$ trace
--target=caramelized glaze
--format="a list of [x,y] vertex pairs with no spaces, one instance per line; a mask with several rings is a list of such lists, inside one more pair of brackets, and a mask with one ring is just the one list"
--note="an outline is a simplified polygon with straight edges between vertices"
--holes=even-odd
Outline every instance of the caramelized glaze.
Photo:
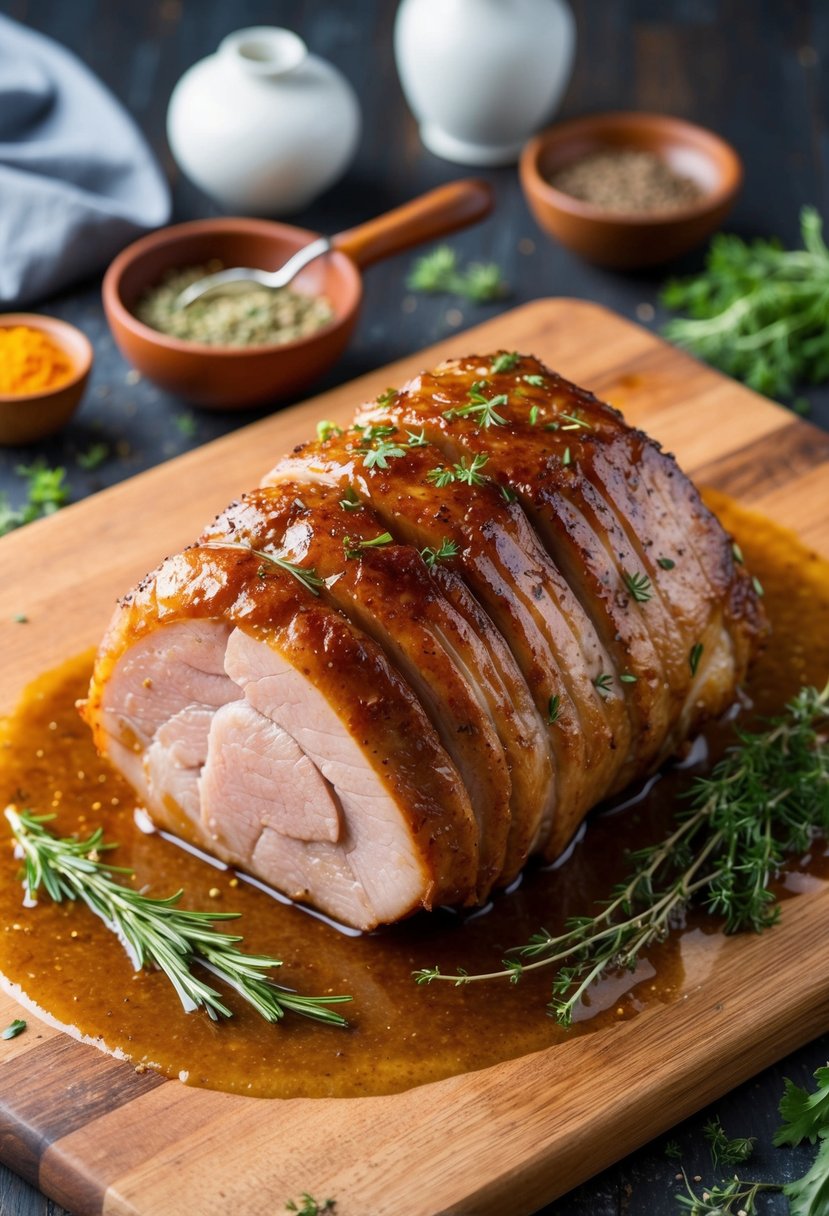
[[[702,771],[732,738],[729,724],[711,725],[682,768],[674,768],[596,812],[561,864],[528,868],[520,882],[485,909],[470,913],[434,912],[374,934],[351,936],[301,909],[278,901],[228,870],[218,869],[157,834],[145,835],[134,823],[134,798],[126,782],[99,760],[73,704],[88,682],[91,655],[74,660],[34,682],[4,729],[0,754],[0,793],[5,801],[56,814],[56,829],[83,832],[102,823],[109,839],[118,842],[117,863],[134,867],[136,883],[161,896],[183,886],[186,906],[239,911],[246,947],[283,958],[282,981],[308,993],[349,992],[351,1028],[341,1032],[292,1017],[279,1026],[269,1026],[232,995],[233,1021],[215,1024],[204,1013],[185,1015],[165,977],[152,971],[135,974],[117,940],[83,907],[41,901],[34,909],[23,909],[16,862],[7,846],[0,851],[0,967],[8,984],[73,1032],[191,1084],[263,1096],[353,1096],[388,1093],[493,1064],[636,1015],[644,1006],[672,1001],[694,978],[703,935],[707,968],[718,937],[709,923],[695,920],[641,962],[636,971],[597,984],[574,1028],[563,1032],[545,1013],[551,975],[537,973],[516,986],[499,982],[456,989],[450,985],[414,986],[411,970],[438,963],[443,971],[493,969],[507,946],[520,943],[542,925],[555,932],[567,915],[585,912],[624,872],[623,851],[660,837],[690,772]],[[773,714],[802,683],[822,684],[829,673],[829,564],[804,550],[793,536],[713,495],[710,502],[738,538],[749,566],[764,585],[774,636],[750,677],[748,691],[755,711]],[[823,879],[823,855],[792,865],[782,895]]]

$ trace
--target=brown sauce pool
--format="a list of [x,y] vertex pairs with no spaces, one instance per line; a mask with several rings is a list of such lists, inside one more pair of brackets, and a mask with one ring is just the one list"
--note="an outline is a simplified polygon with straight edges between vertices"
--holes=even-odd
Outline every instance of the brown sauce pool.
[[[215,868],[160,836],[143,834],[134,823],[135,800],[127,784],[97,757],[73,702],[86,691],[92,660],[87,654],[33,682],[0,736],[0,798],[56,816],[54,827],[63,834],[104,826],[107,839],[119,843],[112,862],[134,868],[136,884],[162,896],[184,887],[184,906],[240,912],[245,948],[284,959],[279,979],[305,993],[350,993],[355,1001],[341,1008],[352,1024],[344,1031],[290,1016],[280,1025],[269,1025],[231,993],[226,997],[235,1017],[215,1024],[203,1013],[185,1014],[166,978],[156,971],[134,972],[118,941],[85,907],[42,900],[34,909],[23,909],[17,864],[5,842],[0,849],[0,969],[10,987],[74,1033],[192,1085],[270,1097],[335,1097],[390,1093],[497,1063],[631,1017],[647,1006],[671,1001],[697,982],[702,940],[707,971],[718,937],[710,923],[694,920],[640,962],[637,970],[597,983],[572,1029],[562,1031],[546,1013],[552,972],[527,975],[517,987],[501,980],[459,988],[446,984],[416,987],[411,971],[438,964],[444,972],[496,970],[506,946],[521,944],[542,926],[554,932],[568,915],[585,913],[625,873],[624,850],[661,838],[689,773],[704,771],[732,738],[728,724],[712,725],[687,762],[592,815],[587,829],[557,867],[529,867],[517,887],[477,914],[439,911],[369,935],[350,936],[299,908],[278,901],[231,872]],[[775,713],[803,682],[822,686],[829,672],[829,564],[805,550],[792,535],[712,494],[712,503],[743,549],[747,563],[763,584],[775,636],[749,679],[748,695],[759,713]],[[829,869],[822,855],[794,863],[779,885],[783,894],[820,882]]]

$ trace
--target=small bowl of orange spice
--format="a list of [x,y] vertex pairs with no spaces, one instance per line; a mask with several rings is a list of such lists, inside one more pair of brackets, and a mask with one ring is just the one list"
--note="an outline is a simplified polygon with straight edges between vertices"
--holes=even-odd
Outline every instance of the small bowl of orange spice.
[[27,313],[0,314],[0,444],[10,446],[24,445],[49,436],[66,424],[80,403],[93,362],[93,352],[89,341],[79,329],[57,318]]

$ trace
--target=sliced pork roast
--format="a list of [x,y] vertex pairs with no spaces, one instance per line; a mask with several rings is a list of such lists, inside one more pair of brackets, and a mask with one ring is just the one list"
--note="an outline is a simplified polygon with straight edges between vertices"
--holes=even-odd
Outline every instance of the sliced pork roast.
[[448,362],[362,408],[350,428],[323,424],[320,437],[279,462],[260,487],[221,514],[191,549],[167,560],[121,603],[99,653],[85,713],[101,750],[126,774],[156,823],[353,927],[368,928],[441,903],[472,904],[512,881],[532,853],[556,857],[591,806],[657,767],[732,701],[765,624],[751,580],[733,555],[731,541],[671,457],[617,413],[529,357],[505,353]]

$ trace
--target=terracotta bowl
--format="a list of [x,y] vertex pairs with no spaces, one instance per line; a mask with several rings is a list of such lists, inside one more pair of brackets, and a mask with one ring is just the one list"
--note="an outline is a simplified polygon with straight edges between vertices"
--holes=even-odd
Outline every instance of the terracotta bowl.
[[[595,264],[620,269],[632,269],[665,263],[701,243],[723,223],[742,184],[742,165],[733,147],[708,130],[676,118],[648,113],[623,112],[591,116],[555,125],[532,139],[524,148],[520,163],[520,179],[528,204],[541,227],[566,246]],[[548,179],[561,168],[587,155],[610,149],[646,151],[659,155],[673,170],[697,183],[703,193],[696,203],[664,215],[614,214],[553,188]]]
[[210,408],[239,409],[278,400],[298,392],[323,373],[341,354],[357,321],[362,294],[361,270],[378,260],[485,218],[494,203],[490,186],[475,179],[462,179],[444,184],[388,212],[331,237],[332,251],[307,266],[292,283],[298,291],[328,297],[334,311],[333,321],[306,337],[288,343],[244,348],[201,344],[168,337],[140,322],[132,313],[140,297],[169,270],[201,264],[217,258],[226,266],[275,270],[320,234],[267,220],[226,218],[197,221],[163,229],[132,244],[117,257],[108,270],[103,283],[104,308],[115,338],[124,356],[155,383],[196,403]]
[[74,414],[82,398],[93,362],[93,352],[90,342],[79,329],[57,318],[29,313],[0,313],[0,328],[23,326],[43,332],[66,353],[74,367],[71,377],[56,387],[35,393],[6,395],[0,394],[0,446],[22,446],[50,436],[62,428]]
[[186,223],[161,230],[133,243],[114,260],[103,279],[104,309],[116,342],[126,359],[151,381],[196,404],[214,409],[243,409],[290,396],[326,370],[343,352],[357,319],[362,293],[360,274],[350,259],[337,251],[308,266],[293,283],[296,291],[327,296],[333,306],[334,320],[311,335],[288,343],[244,348],[204,345],[167,336],[140,322],[132,313],[141,296],[164,277],[166,272],[219,259],[226,266],[248,266],[269,270],[278,268],[299,249],[317,237],[316,233],[271,221],[240,218],[218,218]]

